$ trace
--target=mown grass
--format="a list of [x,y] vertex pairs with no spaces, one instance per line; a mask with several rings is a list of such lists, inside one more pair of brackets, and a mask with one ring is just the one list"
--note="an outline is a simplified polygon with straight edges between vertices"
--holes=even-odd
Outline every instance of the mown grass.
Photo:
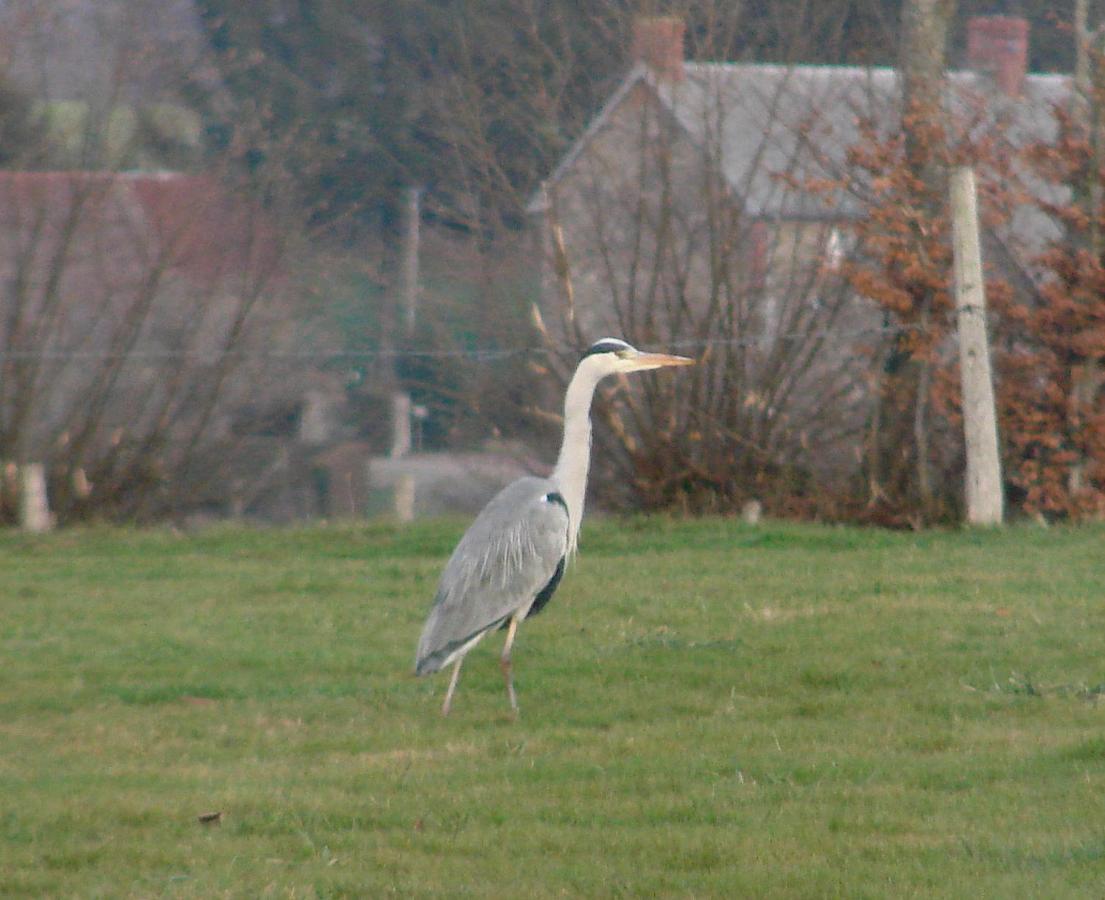
[[[497,665],[498,638],[479,646],[466,664],[452,718],[438,716],[445,678],[413,679],[412,652],[440,567],[464,523],[434,523],[401,530],[375,525],[264,532],[224,528],[193,535],[115,530],[71,531],[47,537],[0,536],[0,894],[26,897],[413,896],[1098,897],[1105,887],[1105,529],[906,534],[775,524],[755,529],[720,520],[633,519],[588,523],[582,553],[547,612],[523,626],[515,656],[522,717],[510,720]],[[198,815],[216,812],[221,824],[200,824]]]

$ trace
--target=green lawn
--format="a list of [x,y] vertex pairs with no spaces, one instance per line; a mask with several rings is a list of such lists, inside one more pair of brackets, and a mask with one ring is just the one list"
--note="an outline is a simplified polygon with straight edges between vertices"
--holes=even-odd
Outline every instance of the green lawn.
[[[268,531],[219,529],[195,535],[117,530],[72,531],[41,538],[0,534],[0,895],[36,897],[258,897],[373,896],[1102,897],[1105,882],[1105,528],[911,534],[772,524],[756,529],[720,520],[636,519],[585,524],[581,554],[546,612],[522,626],[514,658],[522,718],[510,719],[497,663],[498,636],[469,656],[451,718],[438,715],[446,676],[416,680],[410,673],[415,643],[441,566],[464,523],[434,523],[401,530],[375,525]],[[201,825],[199,815],[217,812],[221,822]]]

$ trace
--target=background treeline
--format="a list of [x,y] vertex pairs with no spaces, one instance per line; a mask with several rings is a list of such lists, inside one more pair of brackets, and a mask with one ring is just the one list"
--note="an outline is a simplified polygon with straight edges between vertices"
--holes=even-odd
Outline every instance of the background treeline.
[[[6,236],[0,322],[0,516],[16,514],[10,467],[43,461],[58,518],[155,518],[193,510],[288,516],[336,513],[323,485],[352,484],[366,457],[388,452],[390,396],[404,390],[420,411],[416,447],[504,452],[531,469],[557,435],[556,389],[579,340],[562,338],[544,346],[531,317],[546,271],[525,206],[630,69],[633,25],[642,15],[675,14],[686,23],[686,57],[698,60],[898,66],[927,58],[911,81],[938,97],[943,71],[964,66],[966,21],[976,14],[1020,14],[1031,21],[1030,70],[1072,72],[1076,65],[1075,2],[709,2],[677,4],[521,0],[158,2],[34,4],[0,21],[35,38],[9,44],[25,75],[61,65],[54,39],[68,27],[99,69],[99,82],[76,98],[48,96],[14,67],[0,88],[0,159],[9,173],[115,172],[121,180],[64,176],[37,193],[23,176],[3,181]],[[597,489],[611,506],[727,511],[759,498],[775,513],[918,525],[959,516],[962,466],[954,358],[948,355],[949,228],[941,172],[965,160],[979,165],[992,225],[1030,197],[1059,237],[1043,256],[1006,247],[1029,293],[994,275],[992,291],[1008,497],[1018,510],[1047,516],[1090,516],[1105,508],[1105,423],[1101,393],[1101,186],[1100,84],[1095,80],[1049,142],[1021,146],[1016,159],[983,140],[973,142],[936,112],[903,116],[903,135],[870,131],[844,191],[866,184],[870,213],[838,241],[852,256],[833,273],[832,305],[817,278],[782,297],[800,323],[765,349],[747,328],[780,312],[768,281],[736,288],[728,330],[626,336],[713,354],[695,386],[727,416],[681,419],[685,397],[649,392],[605,399]],[[833,316],[858,297],[880,321],[879,338],[849,354],[871,407],[860,427],[799,388],[788,372],[829,388],[807,365],[833,331]],[[404,256],[412,189],[417,189],[422,229],[416,318],[403,324]],[[817,476],[818,433],[860,463],[830,487]],[[940,52],[909,45],[902,23],[911,15],[933,17]],[[160,18],[194,22],[197,36],[177,46],[156,28]],[[744,241],[754,230],[737,217],[724,240]],[[1090,71],[1100,72],[1100,53],[1084,48]],[[752,388],[750,364],[771,376]]]
[[[314,216],[344,228],[397,228],[402,189],[411,184],[426,187],[429,213],[450,225],[518,228],[522,223],[521,204],[625,74],[633,15],[662,11],[686,18],[688,59],[896,66],[902,3],[891,0],[759,0],[734,3],[688,2],[671,9],[619,0],[595,4],[581,0],[394,0],[317,0],[313,3],[200,1],[203,20],[231,91],[243,102],[262,106],[270,134],[295,136],[303,192]],[[1031,20],[1030,71],[1073,71],[1074,53],[1070,30],[1074,0],[1003,3],[992,0],[961,0],[949,38],[949,62],[954,66],[964,57],[964,23],[972,14],[1020,14]]]

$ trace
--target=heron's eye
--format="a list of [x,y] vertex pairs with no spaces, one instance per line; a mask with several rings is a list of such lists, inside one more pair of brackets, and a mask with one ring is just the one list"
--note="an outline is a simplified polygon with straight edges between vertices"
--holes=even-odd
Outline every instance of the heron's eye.
[[614,352],[619,359],[630,359],[633,355],[632,351],[625,349],[621,349]]

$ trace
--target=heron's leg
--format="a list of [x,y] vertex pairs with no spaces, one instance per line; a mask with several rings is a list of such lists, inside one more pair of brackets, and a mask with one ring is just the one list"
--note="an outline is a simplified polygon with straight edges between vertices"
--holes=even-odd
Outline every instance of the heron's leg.
[[459,677],[461,666],[464,658],[462,654],[457,659],[455,663],[447,690],[442,709],[442,715],[447,716],[450,711],[452,699]]
[[500,665],[504,678],[512,711],[517,715],[518,707],[512,676],[512,662],[511,653],[519,619],[515,617],[510,620],[500,661]]

